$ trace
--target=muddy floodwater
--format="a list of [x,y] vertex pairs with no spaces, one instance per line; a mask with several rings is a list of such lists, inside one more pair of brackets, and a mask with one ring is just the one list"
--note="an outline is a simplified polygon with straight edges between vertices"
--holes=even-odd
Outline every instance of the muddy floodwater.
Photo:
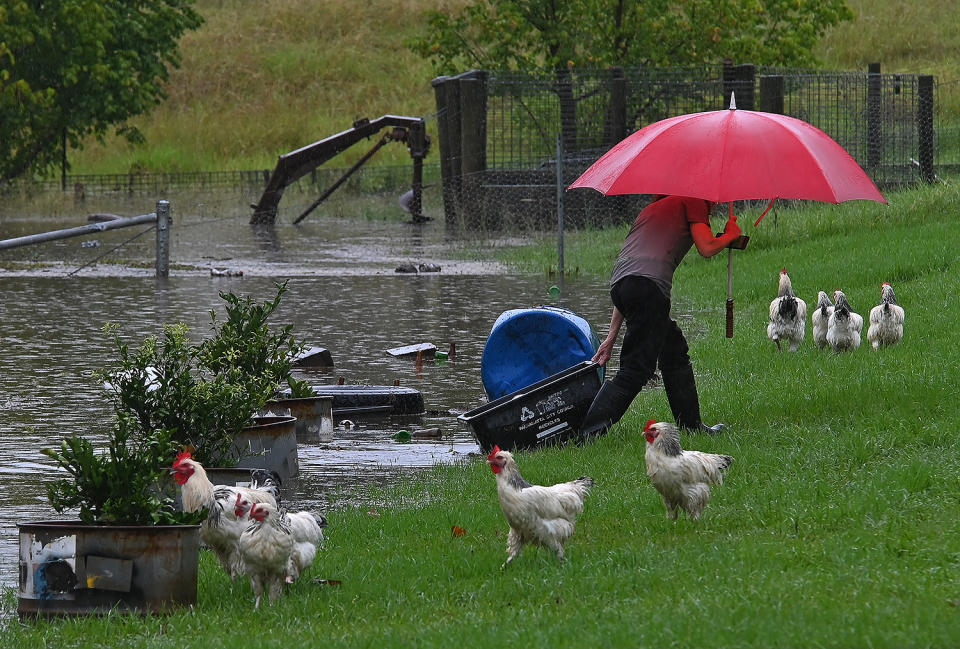
[[[493,263],[463,260],[463,239],[446,231],[442,219],[415,226],[396,219],[371,219],[316,213],[298,227],[283,219],[271,229],[248,226],[249,210],[240,202],[194,198],[184,202],[172,197],[171,277],[159,281],[153,274],[154,233],[135,227],[0,252],[0,586],[17,586],[17,522],[65,517],[50,509],[44,486],[59,475],[40,450],[75,432],[100,441],[112,415],[101,388],[91,374],[116,357],[111,339],[101,331],[105,323],[118,323],[121,337],[134,347],[166,323],[184,322],[197,340],[209,331],[211,309],[222,313],[221,290],[264,300],[275,296],[275,283],[289,278],[288,290],[273,321],[277,326],[292,322],[295,336],[311,345],[329,348],[335,363],[333,370],[296,373],[316,384],[336,383],[341,376],[349,384],[393,385],[395,381],[423,392],[427,415],[413,420],[356,419],[354,429],[336,428],[332,443],[298,445],[299,475],[284,491],[292,508],[327,510],[364,501],[366,485],[389,485],[396,477],[440,463],[472,461],[479,450],[471,431],[455,417],[486,402],[480,376],[480,360],[485,340],[496,317],[505,310],[555,303],[573,310],[604,331],[610,311],[605,278],[571,277],[564,282],[559,299],[549,297],[555,278],[515,274]],[[53,217],[36,208],[0,207],[0,239],[83,225],[89,212],[106,211],[128,216],[151,212],[154,204],[141,199],[105,200],[101,203],[57,209]],[[433,343],[442,352],[455,342],[456,361],[416,363],[386,354],[387,349],[415,343]],[[399,429],[441,428],[442,438],[401,444],[391,438]],[[437,264],[441,272],[404,274],[393,271],[402,263]],[[140,260],[139,267],[103,263],[112,260]],[[469,245],[505,245],[473,239]]]

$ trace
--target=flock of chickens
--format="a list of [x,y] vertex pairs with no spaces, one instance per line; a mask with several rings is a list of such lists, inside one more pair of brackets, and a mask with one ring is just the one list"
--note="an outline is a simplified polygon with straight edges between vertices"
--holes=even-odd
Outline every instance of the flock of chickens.
[[[265,592],[271,604],[281,595],[285,584],[293,583],[314,560],[318,547],[324,540],[322,529],[327,526],[327,521],[306,511],[291,513],[279,508],[279,482],[266,470],[256,470],[251,487],[214,485],[201,464],[192,459],[189,452],[180,453],[170,469],[175,481],[180,486],[183,509],[190,512],[207,509],[208,515],[201,525],[200,537],[232,579],[245,574],[249,577],[257,609]],[[517,557],[525,545],[538,545],[554,550],[560,559],[564,559],[564,544],[573,535],[576,518],[583,511],[585,499],[595,481],[585,476],[572,481],[548,486],[533,485],[523,478],[511,453],[495,447],[486,460],[495,475],[500,505],[509,526],[505,566]],[[662,496],[668,517],[676,522],[680,509],[696,520],[710,499],[712,484],[722,484],[723,472],[734,462],[731,456],[681,449],[679,431],[671,424],[649,420],[644,429],[646,444],[645,458],[649,479]]]
[[184,511],[191,512],[206,508],[209,512],[200,529],[200,536],[232,579],[244,574],[248,575],[255,598],[255,608],[259,607],[262,596],[266,591],[271,604],[279,597],[285,584],[295,582],[304,570],[312,564],[318,547],[324,540],[322,529],[328,525],[324,517],[317,517],[306,511],[291,513],[277,507],[280,499],[279,483],[271,473],[264,470],[254,471],[252,487],[213,485],[201,464],[192,459],[189,452],[179,454],[171,469],[175,481],[180,487]]
[[[571,481],[548,486],[531,485],[522,477],[512,454],[495,446],[486,459],[496,477],[499,501],[509,527],[506,565],[517,557],[524,545],[537,545],[554,550],[560,559],[564,559],[564,544],[573,534],[577,516],[583,511],[585,498],[595,481],[590,477],[584,476]],[[712,486],[722,484],[724,472],[733,462],[732,456],[682,449],[678,430],[673,424],[651,420],[646,423],[643,431],[646,442],[645,456],[646,470],[651,483],[661,495],[668,517],[676,522],[680,510],[687,512],[691,519],[697,519],[710,500]]]
[[[813,337],[817,347],[822,349],[829,346],[835,353],[859,349],[864,321],[862,316],[853,311],[845,294],[839,289],[834,292],[833,303],[824,291],[819,291],[817,305],[811,316]],[[786,269],[781,269],[779,279],[778,295],[770,304],[767,337],[776,343],[778,350],[782,350],[782,342],[787,343],[789,351],[796,351],[805,337],[807,308],[806,303],[795,295]],[[898,343],[903,337],[904,309],[898,305],[892,286],[884,281],[881,290],[881,302],[870,310],[867,337],[874,350]]]

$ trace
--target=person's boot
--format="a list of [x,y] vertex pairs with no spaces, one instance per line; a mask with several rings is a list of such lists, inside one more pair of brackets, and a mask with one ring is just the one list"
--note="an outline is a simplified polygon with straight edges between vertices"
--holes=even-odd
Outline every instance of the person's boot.
[[677,368],[661,369],[661,374],[670,407],[676,423],[679,428],[694,432],[703,432],[713,435],[721,433],[726,427],[722,422],[710,427],[701,422],[700,408],[695,378],[692,365],[688,364]]
[[630,391],[622,388],[611,381],[605,381],[594,399],[580,427],[580,440],[582,441],[591,437],[605,434],[613,424],[621,419],[631,404],[636,395]]

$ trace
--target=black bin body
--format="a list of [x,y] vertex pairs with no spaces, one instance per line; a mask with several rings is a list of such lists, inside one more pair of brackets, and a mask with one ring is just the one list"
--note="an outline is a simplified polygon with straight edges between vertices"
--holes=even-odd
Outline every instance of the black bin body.
[[482,449],[488,453],[495,445],[503,449],[529,449],[550,444],[564,443],[578,436],[581,423],[601,385],[600,366],[592,361],[585,361],[535,383],[490,402],[483,406],[459,416],[458,419],[470,425]]

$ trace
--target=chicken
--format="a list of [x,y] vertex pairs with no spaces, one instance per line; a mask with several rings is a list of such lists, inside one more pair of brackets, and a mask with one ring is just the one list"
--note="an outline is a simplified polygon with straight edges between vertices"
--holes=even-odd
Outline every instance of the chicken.
[[734,459],[730,456],[682,449],[678,429],[672,424],[650,419],[643,428],[646,441],[645,459],[647,474],[653,485],[662,496],[668,518],[677,521],[679,509],[685,510],[692,520],[697,520],[711,498],[711,485],[722,485],[724,471],[732,464]]
[[239,551],[255,597],[255,608],[259,607],[263,594],[267,593],[271,604],[280,596],[287,576],[291,557],[295,550],[295,540],[280,511],[274,505],[267,503],[255,503],[249,513],[250,523],[240,536],[239,543]]
[[564,543],[573,535],[576,517],[583,511],[585,497],[595,482],[592,478],[584,476],[572,481],[548,486],[531,485],[521,475],[512,454],[495,447],[486,459],[496,477],[499,501],[510,528],[507,541],[508,558],[503,565],[504,567],[518,556],[524,545],[531,544],[543,546],[555,551],[559,559],[564,559]]
[[207,518],[201,523],[200,536],[206,546],[214,553],[224,570],[233,578],[243,573],[243,567],[238,548],[239,539],[248,522],[236,514],[236,504],[241,496],[252,502],[268,502],[276,506],[279,494],[278,479],[263,469],[256,484],[264,484],[248,488],[212,484],[201,464],[190,458],[190,453],[180,453],[171,470],[175,481],[181,488],[181,495],[184,511],[190,512],[197,511],[204,507],[208,510]]
[[[289,584],[297,580],[302,572],[312,564],[318,547],[324,540],[322,529],[328,526],[326,518],[321,515],[317,516],[307,511],[288,513],[281,510],[281,515],[284,519],[284,523],[290,530],[295,542],[294,550],[291,555],[285,580]],[[235,509],[235,513],[238,518],[245,518],[254,504],[239,493]]]
[[834,311],[830,316],[828,322],[827,341],[834,352],[851,351],[859,348],[861,341],[861,334],[863,323],[863,318],[852,310],[844,293],[839,289],[834,292]]
[[903,335],[904,309],[898,305],[892,286],[884,281],[881,292],[881,303],[871,309],[869,316],[869,326],[867,334],[867,338],[874,350],[878,350],[880,346],[886,346],[895,344],[900,341]]
[[795,296],[789,276],[784,268],[780,272],[779,279],[778,296],[771,302],[769,310],[769,323],[767,329],[768,338],[775,342],[778,350],[782,350],[781,340],[789,341],[789,351],[796,351],[803,340],[805,335],[807,305],[803,300]]
[[829,319],[834,310],[834,306],[825,291],[819,291],[817,307],[812,314],[811,318],[812,322],[813,338],[817,347],[822,349],[828,347],[827,337],[828,325]]
[[253,502],[266,502],[277,506],[280,498],[280,481],[275,473],[264,470],[258,470],[253,473],[254,483],[251,487],[245,487],[222,485],[214,485],[209,479],[202,465],[191,458],[190,452],[183,452],[178,455],[171,469],[175,481],[181,488],[181,495],[184,511],[191,512],[196,511],[205,506],[216,496],[227,500],[228,508],[233,506],[236,501],[236,493],[241,492],[248,496]]

